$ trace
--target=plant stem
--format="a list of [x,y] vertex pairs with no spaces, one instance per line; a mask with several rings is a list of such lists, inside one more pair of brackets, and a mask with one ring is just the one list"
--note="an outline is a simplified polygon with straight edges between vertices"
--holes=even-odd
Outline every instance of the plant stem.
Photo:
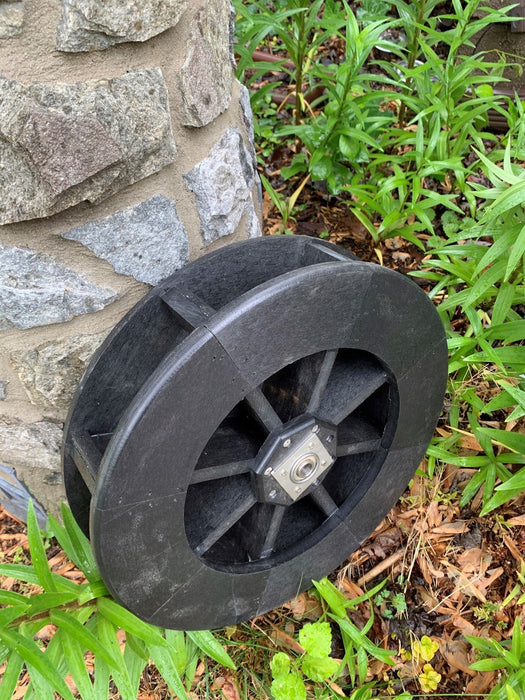
[[[419,39],[421,31],[419,26],[422,22],[424,17],[426,0],[419,0],[417,7],[417,13],[415,21],[414,33],[408,46],[408,58],[407,67],[409,71],[414,68],[416,59],[418,54]],[[404,101],[402,101],[398,113],[398,122],[400,128],[404,128],[405,124],[406,105]],[[406,95],[410,94],[412,87],[413,80],[411,77],[406,80],[404,91]]]

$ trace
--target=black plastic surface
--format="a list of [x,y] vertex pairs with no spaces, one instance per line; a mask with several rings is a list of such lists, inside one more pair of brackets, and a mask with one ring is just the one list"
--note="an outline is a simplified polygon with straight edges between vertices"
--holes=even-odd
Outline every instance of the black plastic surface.
[[[208,629],[233,624],[280,605],[335,568],[370,534],[402,493],[423,455],[439,416],[445,388],[447,356],[444,334],[438,315],[425,294],[409,279],[379,266],[363,263],[335,246],[309,238],[285,236],[256,239],[224,248],[193,262],[151,291],[116,327],[89,366],[69,416],[63,458],[66,489],[74,515],[89,536],[104,579],[115,598],[142,618],[161,626],[182,629]],[[255,473],[264,440],[286,437],[287,424],[305,415],[336,427],[336,463],[293,504],[272,506],[270,492]]]

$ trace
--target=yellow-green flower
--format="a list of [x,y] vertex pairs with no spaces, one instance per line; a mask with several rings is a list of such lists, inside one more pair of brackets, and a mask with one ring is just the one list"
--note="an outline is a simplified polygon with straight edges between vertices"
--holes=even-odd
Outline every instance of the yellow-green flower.
[[434,670],[431,665],[427,663],[423,668],[423,672],[419,676],[419,681],[423,692],[427,693],[436,690],[441,679],[441,675]]

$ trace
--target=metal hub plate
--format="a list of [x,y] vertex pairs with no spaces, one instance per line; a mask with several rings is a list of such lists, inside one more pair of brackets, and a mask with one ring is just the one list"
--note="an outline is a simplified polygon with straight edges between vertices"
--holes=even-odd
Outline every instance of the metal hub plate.
[[295,502],[302,494],[330,468],[335,461],[316,434],[312,433],[303,438],[283,461],[272,470],[271,475]]

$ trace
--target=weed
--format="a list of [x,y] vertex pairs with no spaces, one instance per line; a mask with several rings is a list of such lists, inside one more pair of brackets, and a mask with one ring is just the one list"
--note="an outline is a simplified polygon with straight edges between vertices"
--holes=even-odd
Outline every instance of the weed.
[[514,625],[511,639],[500,643],[496,640],[470,636],[466,637],[481,658],[470,666],[474,671],[500,671],[504,677],[493,689],[487,697],[491,700],[523,700],[525,696],[525,632],[521,630],[520,621],[516,619]]
[[[51,517],[48,536],[54,536],[72,561],[84,572],[87,582],[80,585],[52,572],[47,562],[43,537],[39,531],[34,509],[30,502],[28,513],[28,539],[32,564],[0,564],[0,574],[43,587],[43,592],[27,596],[0,589],[0,664],[7,662],[0,686],[0,700],[10,700],[24,666],[31,681],[24,695],[27,700],[53,698],[55,691],[66,700],[73,700],[73,694],[64,680],[69,672],[83,700],[99,700],[108,696],[111,679],[125,700],[134,700],[137,696],[141,674],[151,658],[163,678],[179,698],[185,698],[193,680],[199,655],[207,655],[225,667],[236,668],[222,646],[210,632],[183,632],[160,629],[144,622],[111,599],[97,569],[89,543],[64,505],[62,512],[64,526]],[[44,650],[33,638],[42,628],[50,623],[57,628]],[[84,655],[88,650],[94,657],[94,679],[87,671]],[[117,635],[119,630],[125,630],[125,646],[122,652]]]

